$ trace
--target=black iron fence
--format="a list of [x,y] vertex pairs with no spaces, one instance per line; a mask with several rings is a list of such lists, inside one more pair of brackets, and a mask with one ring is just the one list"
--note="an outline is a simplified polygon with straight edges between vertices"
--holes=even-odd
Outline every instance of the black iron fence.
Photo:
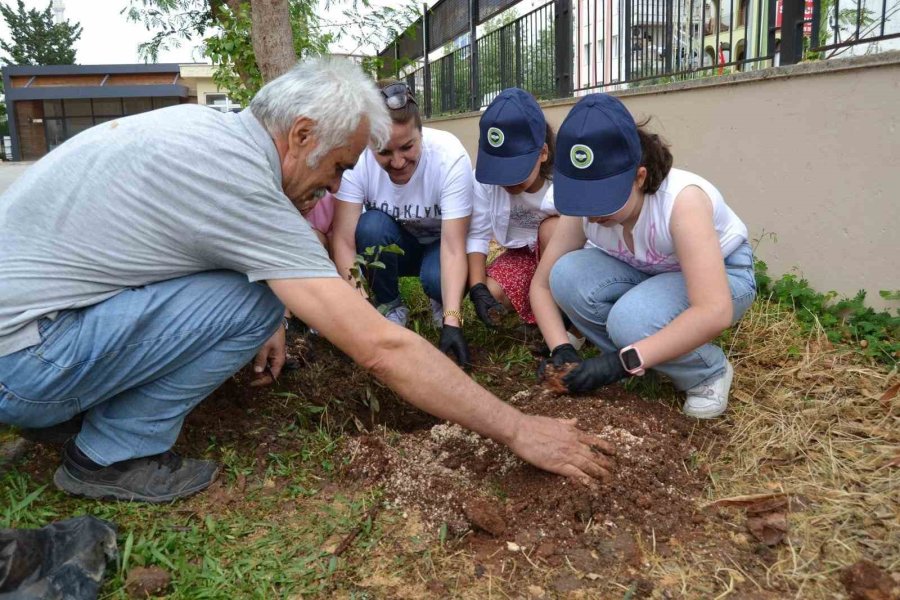
[[[706,77],[793,63],[807,59],[826,59],[847,52],[900,48],[900,0],[553,0],[540,6],[515,0],[441,0],[382,53],[382,74],[404,77],[428,116],[473,110],[486,106],[503,88],[519,86],[541,99]],[[522,6],[528,6],[526,14],[519,15]]]

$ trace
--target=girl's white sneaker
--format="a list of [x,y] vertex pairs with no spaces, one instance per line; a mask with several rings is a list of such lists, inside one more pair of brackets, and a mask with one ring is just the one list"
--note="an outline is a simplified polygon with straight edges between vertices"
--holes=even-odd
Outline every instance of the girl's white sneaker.
[[699,385],[687,390],[687,397],[682,410],[686,415],[700,419],[711,419],[721,415],[727,410],[728,398],[734,374],[733,368],[730,363],[726,361],[726,369],[724,374],[719,378],[709,383]]

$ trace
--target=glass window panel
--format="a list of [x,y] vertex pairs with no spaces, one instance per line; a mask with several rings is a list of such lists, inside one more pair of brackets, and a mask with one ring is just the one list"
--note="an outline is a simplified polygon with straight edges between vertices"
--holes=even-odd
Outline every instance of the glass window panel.
[[122,116],[122,103],[120,98],[105,98],[101,99],[93,99],[93,115],[114,116]]
[[62,108],[62,100],[45,100],[43,103],[45,117],[63,117]]
[[52,150],[65,141],[65,137],[61,119],[45,119],[44,122],[48,151]]
[[153,108],[151,100],[149,97],[136,97],[132,98],[123,98],[124,107],[124,111],[126,115],[136,114],[149,111]]
[[117,119],[119,117],[111,116],[96,116],[95,115],[94,120],[95,125],[96,125]]
[[70,138],[83,131],[89,128],[93,125],[93,121],[91,117],[74,117],[76,118],[67,117],[65,120],[67,137]]
[[66,99],[64,102],[65,115],[68,117],[78,116],[77,117],[85,116],[90,117],[92,113],[91,108],[91,99]]
[[171,106],[179,104],[179,99],[175,97],[154,97],[153,100],[153,108],[159,108]]

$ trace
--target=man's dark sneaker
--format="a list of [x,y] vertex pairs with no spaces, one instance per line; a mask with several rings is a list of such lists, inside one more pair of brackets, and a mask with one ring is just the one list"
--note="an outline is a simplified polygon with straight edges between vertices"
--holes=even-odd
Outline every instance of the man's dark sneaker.
[[194,494],[208,487],[217,477],[219,466],[215,461],[186,459],[171,451],[154,456],[132,459],[93,469],[88,468],[76,461],[73,455],[77,451],[72,440],[66,444],[63,454],[63,462],[54,475],[54,482],[58,488],[71,494],[93,498],[156,503],[168,502]]
[[81,429],[84,416],[83,412],[70,419],[49,427],[32,429],[25,428],[20,431],[20,435],[28,441],[40,443],[58,444],[62,444],[78,434]]

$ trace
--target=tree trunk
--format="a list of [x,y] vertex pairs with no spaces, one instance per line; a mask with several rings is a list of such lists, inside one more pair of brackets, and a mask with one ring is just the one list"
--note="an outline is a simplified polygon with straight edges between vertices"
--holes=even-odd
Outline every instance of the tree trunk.
[[297,60],[293,45],[293,39],[288,0],[251,0],[251,37],[257,64],[264,82],[268,82],[282,74],[294,66]]

